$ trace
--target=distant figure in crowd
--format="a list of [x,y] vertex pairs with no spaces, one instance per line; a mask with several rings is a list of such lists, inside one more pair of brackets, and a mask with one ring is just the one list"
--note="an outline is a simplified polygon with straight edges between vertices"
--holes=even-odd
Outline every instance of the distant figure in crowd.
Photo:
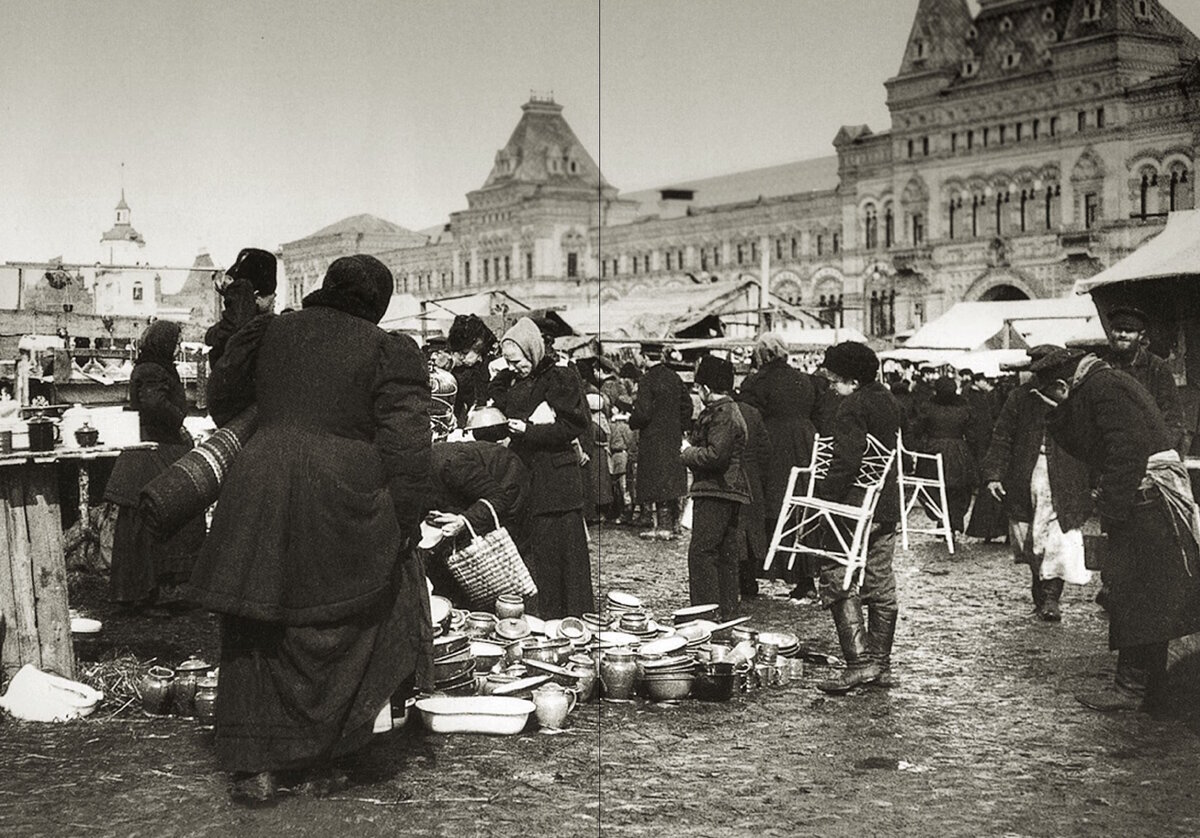
[[255,373],[259,426],[226,475],[206,546],[191,578],[191,595],[204,607],[222,615],[220,689],[216,705],[215,746],[219,766],[233,773],[233,798],[253,804],[270,803],[281,781],[321,795],[346,783],[334,760],[360,748],[370,739],[374,718],[394,695],[432,687],[432,632],[424,570],[414,550],[427,501],[431,443],[428,374],[420,351],[411,338],[390,335],[377,327],[395,288],[391,272],[373,256],[343,256],[331,264],[320,288],[303,299],[303,310],[271,319],[262,336]]
[[159,443],[156,450],[125,450],[118,456],[105,491],[105,499],[119,506],[114,536],[111,571],[111,599],[128,609],[143,609],[154,616],[168,616],[163,607],[181,605],[178,587],[188,579],[205,536],[205,518],[201,514],[168,539],[161,540],[149,530],[137,508],[142,487],[192,448],[192,438],[182,425],[188,408],[184,386],[173,361],[181,341],[181,325],[175,321],[157,320],[145,329],[139,341],[139,353],[129,381],[129,407],[138,413],[142,441]]
[[452,372],[457,382],[457,393],[454,408],[456,419],[460,425],[465,421],[470,410],[486,404],[489,396],[489,374],[488,365],[497,357],[498,343],[495,335],[477,315],[456,315],[447,334],[447,347],[453,359]]
[[679,499],[687,493],[687,474],[679,454],[684,432],[691,424],[692,404],[688,389],[678,374],[664,363],[662,344],[643,344],[642,350],[647,366],[639,382],[629,426],[639,432],[637,462],[637,499],[644,509],[652,509],[652,529],[638,534],[644,538],[672,540],[677,536]]
[[586,398],[590,413],[590,436],[588,440],[590,444],[587,450],[588,458],[584,471],[585,489],[585,519],[590,523],[598,523],[606,514],[613,501],[609,467],[609,445],[611,428],[605,409],[605,397],[597,392],[588,394]]
[[428,503],[431,509],[426,521],[442,529],[443,540],[431,549],[433,559],[427,567],[427,573],[436,593],[446,596],[459,607],[468,607],[469,601],[444,564],[445,558],[454,547],[469,540],[471,531],[481,536],[495,529],[494,510],[502,526],[506,528],[523,557],[528,550],[526,531],[526,514],[530,488],[529,471],[517,456],[505,447],[509,432],[506,416],[495,408],[482,407],[467,415],[464,439],[452,442],[435,439],[431,457],[431,484]]
[[742,509],[741,529],[744,535],[745,554],[739,568],[740,591],[745,598],[758,595],[758,574],[762,572],[762,568],[770,542],[766,526],[765,497],[764,487],[765,477],[770,468],[773,455],[768,432],[758,409],[746,402],[740,400],[737,405],[746,426],[746,444],[743,460],[743,464],[749,487],[750,500]]
[[[968,438],[976,462],[981,463],[986,454],[1000,408],[1003,403],[998,400],[998,394],[985,374],[977,371],[967,385],[962,395],[966,399],[972,415],[972,432]],[[990,542],[1006,535],[1006,521],[1002,506],[993,494],[985,489],[982,482],[976,488],[970,519],[965,532],[967,536]]]
[[595,608],[586,532],[583,519],[583,473],[573,442],[588,431],[589,413],[578,373],[557,364],[535,322],[524,316],[501,339],[501,349],[508,366],[491,380],[494,405],[506,414],[511,434],[510,448],[530,470],[531,489],[529,503],[528,550],[524,557],[539,591],[535,602],[527,603],[527,611],[545,619],[583,614]]
[[1098,358],[1075,350],[1058,350],[1033,363],[1042,393],[1057,406],[1049,414],[1047,427],[1051,436],[1067,451],[1087,464],[1099,480],[1095,498],[1108,544],[1105,562],[1109,586],[1109,647],[1119,651],[1115,684],[1107,691],[1076,696],[1087,707],[1100,710],[1139,709],[1158,714],[1167,708],[1167,647],[1170,640],[1200,631],[1200,576],[1197,572],[1197,542],[1200,537],[1200,522],[1186,469],[1173,445],[1173,435],[1150,394],[1134,378]]
[[[1046,416],[1050,409],[1043,398],[1034,392],[1035,382],[1013,389],[1000,412],[981,468],[988,497],[1001,504],[1008,520],[1008,539],[1016,563],[1030,566],[1031,590],[1035,616],[1052,623],[1061,620],[1060,600],[1065,579],[1081,585],[1091,579],[1083,564],[1082,526],[1093,510],[1086,467],[1046,434]],[[1059,348],[1044,344],[1027,350],[1034,361]]]
[[[759,410],[772,445],[772,458],[764,480],[764,509],[763,526],[769,543],[783,504],[791,469],[809,465],[816,431],[812,418],[816,396],[811,376],[789,366],[787,346],[778,334],[767,332],[757,338],[753,352],[755,371],[746,377],[740,388],[740,399]],[[783,563],[763,573],[766,578],[783,578],[795,585],[790,597],[798,599],[815,594],[816,563],[803,556],[797,558],[793,573],[787,572]]]
[[627,475],[629,470],[630,450],[634,445],[634,433],[629,425],[629,414],[632,408],[631,402],[619,398],[612,409],[610,427],[609,447],[610,451],[609,466],[612,500],[608,513],[609,520],[615,522],[624,521],[627,509]]
[[[971,410],[964,399],[957,395],[955,379],[943,376],[934,383],[934,396],[919,406],[913,425],[913,437],[909,445],[916,451],[942,455],[950,525],[955,535],[962,533],[966,511],[970,505],[972,493],[978,482],[977,464],[969,440],[973,430]],[[921,471],[919,477],[935,477],[931,471]],[[932,469],[934,464],[924,461],[921,467]]]
[[[898,612],[895,579],[892,562],[900,510],[895,471],[893,466],[883,486],[869,532],[865,573],[861,588],[853,583],[848,590],[843,588],[844,566],[827,559],[821,563],[820,593],[823,604],[830,609],[846,665],[839,677],[818,683],[818,689],[831,694],[843,694],[860,685],[875,684],[888,688],[897,682],[891,671],[891,655]],[[842,503],[861,501],[861,490],[855,487],[870,434],[884,444],[896,438],[900,417],[899,409],[886,386],[877,380],[878,357],[863,343],[845,342],[831,347],[825,352],[824,369],[842,398],[832,427],[833,449],[827,477],[816,485],[817,496]],[[862,606],[865,602],[868,610],[868,625],[864,625]]]
[[215,280],[216,287],[224,302],[221,319],[207,330],[205,340],[210,349],[208,356],[210,366],[215,367],[225,350],[226,344],[232,335],[256,315],[273,310],[275,304],[277,264],[275,256],[268,251],[256,248],[244,248],[239,252],[234,264],[227,269],[224,275]]
[[694,605],[718,602],[722,621],[732,619],[736,614],[739,598],[739,569],[745,546],[741,520],[741,512],[750,501],[749,485],[743,464],[747,429],[740,411],[730,396],[734,383],[734,370],[730,361],[707,354],[701,359],[693,381],[705,406],[683,447],[682,460],[692,472],[693,525],[688,557],[690,602]]

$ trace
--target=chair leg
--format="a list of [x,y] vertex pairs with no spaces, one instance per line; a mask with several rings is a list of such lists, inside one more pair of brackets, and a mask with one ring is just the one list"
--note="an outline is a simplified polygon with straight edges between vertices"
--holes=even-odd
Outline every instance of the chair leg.
[[939,491],[941,503],[941,520],[949,554],[953,555],[954,551],[954,544],[953,531],[949,516],[948,502],[946,493],[944,476],[939,467]]

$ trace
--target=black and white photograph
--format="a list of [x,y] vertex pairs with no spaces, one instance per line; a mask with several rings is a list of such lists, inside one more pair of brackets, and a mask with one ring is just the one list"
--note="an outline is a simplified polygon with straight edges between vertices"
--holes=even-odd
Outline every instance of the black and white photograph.
[[13,836],[478,836],[636,838],[1194,836],[1200,828],[1200,206],[1200,3],[1180,0],[0,0],[0,833]]

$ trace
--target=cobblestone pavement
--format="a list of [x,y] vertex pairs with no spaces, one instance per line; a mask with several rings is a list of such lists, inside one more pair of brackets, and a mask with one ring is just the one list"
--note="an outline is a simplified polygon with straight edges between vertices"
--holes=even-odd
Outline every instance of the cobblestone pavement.
[[[425,734],[411,728],[383,737],[350,767],[354,786],[331,801],[288,797],[272,810],[249,811],[229,804],[203,735],[190,722],[104,716],[65,725],[0,724],[0,835],[156,835],[743,836],[920,836],[1200,835],[1197,770],[1200,765],[1200,692],[1185,665],[1177,668],[1173,717],[1158,721],[1138,713],[1098,714],[1079,707],[1072,693],[1104,683],[1114,664],[1105,644],[1106,623],[1091,599],[1096,586],[1068,588],[1060,626],[1030,619],[1026,576],[1002,546],[967,544],[950,558],[943,547],[925,540],[897,556],[901,612],[894,658],[901,686],[828,699],[811,687],[820,667],[799,683],[740,696],[725,704],[601,703],[578,708],[567,731],[498,738]],[[641,543],[630,530],[606,528],[594,533],[600,592],[622,590],[637,594],[659,615],[686,604],[686,540],[672,544]],[[765,595],[742,605],[755,627],[794,630],[811,649],[837,652],[831,623],[826,612]]]

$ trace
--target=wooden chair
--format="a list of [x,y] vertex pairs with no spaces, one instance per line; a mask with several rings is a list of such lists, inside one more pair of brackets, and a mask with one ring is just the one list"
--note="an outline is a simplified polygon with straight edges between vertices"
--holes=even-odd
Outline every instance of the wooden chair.
[[826,474],[832,453],[832,440],[828,438],[824,452],[814,448],[813,462],[809,466],[806,493],[802,495],[795,494],[796,482],[805,469],[793,468],[788,488],[763,569],[770,567],[777,552],[789,553],[789,570],[798,554],[814,555],[835,561],[846,568],[842,587],[848,589],[856,571],[861,582],[865,568],[870,526],[878,500],[896,454],[873,436],[868,436],[859,475],[854,485],[863,492],[859,503],[839,503],[815,497],[812,493],[816,482]]
[[[945,539],[949,553],[954,554],[954,538],[949,516],[942,455],[917,452],[904,448],[902,432],[898,432],[896,449],[898,477],[897,483],[901,509],[901,541],[904,549],[909,550],[909,533],[934,535]],[[910,526],[909,517],[918,503],[936,520],[928,526]],[[922,462],[932,464],[933,477],[921,477],[917,475]]]

